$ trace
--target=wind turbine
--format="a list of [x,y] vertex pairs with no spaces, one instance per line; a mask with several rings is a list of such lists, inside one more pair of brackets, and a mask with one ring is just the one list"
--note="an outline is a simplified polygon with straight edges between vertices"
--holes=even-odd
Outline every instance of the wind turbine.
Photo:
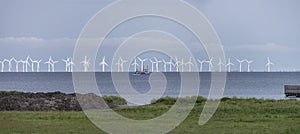
[[[6,61],[7,62],[9,63],[9,60],[8,59],[4,59],[3,61],[4,65]],[[10,73],[10,69],[8,65],[8,70]]]
[[31,58],[28,59],[32,62],[31,63],[32,72],[34,72],[34,64],[38,65],[37,66],[36,72],[39,72],[40,64],[40,63],[42,60],[37,61],[39,60],[34,60]]
[[1,65],[1,72],[4,72],[4,61],[0,61]]
[[41,71],[40,70],[40,62],[43,60],[38,60],[40,61],[35,61],[35,62],[37,65],[37,72]]
[[196,60],[199,62],[200,66],[200,72],[203,72],[203,64],[207,61],[203,60],[198,60],[200,59]]
[[10,59],[11,60],[8,59],[4,59],[3,61],[3,65],[6,61],[8,64],[8,72],[11,72],[11,62],[14,58]]
[[57,61],[53,61],[53,59],[51,64],[52,68],[52,72],[55,72],[55,64],[59,62]]
[[212,70],[211,69],[213,66],[213,62],[212,64],[213,58],[212,56],[208,61],[205,62],[208,63],[208,67],[210,68],[208,68],[210,73]]
[[71,57],[70,59],[70,72],[73,72],[73,66],[75,66],[75,64],[72,59]]
[[230,57],[228,60],[228,63],[224,66],[228,67],[228,72],[231,72],[231,66],[235,65],[232,63]]
[[141,63],[141,72],[144,68],[144,62],[147,61],[147,57],[146,59],[142,59],[138,57],[138,58]]
[[267,62],[266,66],[268,70],[268,72],[271,72],[271,66],[275,64],[274,63],[273,64],[268,56],[267,58],[268,62]]
[[[52,60],[51,56],[50,56],[48,61],[43,64],[48,64],[48,72],[52,71],[51,70],[51,63],[52,65],[51,60]],[[23,72],[24,70],[24,61],[23,63]]]
[[162,58],[164,65],[164,72],[167,72],[167,62],[163,59]]
[[68,72],[70,71],[70,64],[71,66],[70,62],[70,58],[66,58],[68,59],[62,59],[63,62],[65,62],[65,71]]
[[84,70],[84,72],[87,72],[90,65],[90,59],[87,59],[87,56],[85,56],[84,61],[79,62],[82,64],[83,64]]
[[105,60],[105,55],[100,63],[100,66],[102,66],[102,72],[105,72],[105,66],[109,66],[108,65]]
[[174,64],[176,68],[176,71],[179,72],[179,67],[181,63],[181,62],[176,56],[175,58],[175,64]]
[[151,59],[148,60],[151,62],[151,69],[153,73],[154,71],[154,66],[155,62]]
[[159,63],[163,62],[161,61],[159,61],[155,56],[154,58],[155,62],[154,62],[156,66],[156,72],[159,72]]
[[12,65],[12,61],[16,59],[14,57],[10,59],[4,59],[4,61],[8,62],[8,71],[11,72]]
[[18,69],[19,65],[20,61],[19,61],[15,59],[12,60],[15,61],[16,65],[15,68],[16,66],[16,70],[14,71],[19,72],[19,67]]
[[192,69],[192,65],[193,67],[194,65],[192,61],[192,57],[190,57],[189,61],[185,64],[188,65],[189,69],[189,71],[190,73]]
[[222,61],[220,57],[219,59],[219,63],[218,64],[219,68],[219,72],[222,72],[222,67],[225,65]]
[[173,62],[172,58],[171,57],[169,62],[166,63],[169,65],[169,71],[172,72],[172,66],[174,65]]
[[30,65],[29,61],[30,57],[31,56],[27,56],[26,60],[24,61],[25,65],[25,72],[28,72],[28,68]]
[[239,72],[242,72],[242,65],[244,61],[245,63],[245,60],[236,59],[239,63]]
[[127,60],[123,60],[120,56],[120,61],[121,71],[124,72],[124,64],[128,62]]
[[138,62],[137,64],[137,59],[135,59],[133,64],[131,65],[134,66],[134,71],[138,71],[137,68],[137,66],[139,66]]
[[250,72],[250,67],[252,62],[253,64],[253,61],[250,61],[246,60],[247,64],[248,64],[247,69],[248,72]]

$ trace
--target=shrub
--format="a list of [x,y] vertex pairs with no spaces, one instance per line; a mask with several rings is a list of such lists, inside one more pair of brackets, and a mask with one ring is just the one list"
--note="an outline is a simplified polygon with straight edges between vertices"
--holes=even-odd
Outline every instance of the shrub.
[[117,106],[120,105],[126,105],[127,103],[127,101],[123,98],[116,96],[104,96],[103,98],[106,102],[106,103]]

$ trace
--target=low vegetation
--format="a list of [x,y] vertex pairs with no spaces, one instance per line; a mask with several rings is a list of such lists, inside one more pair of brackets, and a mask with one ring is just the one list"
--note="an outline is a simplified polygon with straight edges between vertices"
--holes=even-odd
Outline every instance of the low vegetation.
[[[203,133],[213,133],[211,134],[220,133],[229,133],[227,134],[237,133],[300,133],[300,101],[295,99],[279,100],[270,100],[250,98],[248,99],[242,99],[234,97],[232,98],[223,98],[215,114],[205,125],[201,126],[198,125],[198,120],[205,103],[206,99],[202,97],[193,98],[193,97],[178,99],[185,103],[190,101],[196,98],[196,102],[195,106],[188,117],[177,127],[173,131],[169,132],[173,134],[192,133],[196,134]],[[0,112],[0,133],[79,133],[105,133],[92,124],[84,114],[83,112],[29,112],[31,111],[25,112],[7,111],[5,112]],[[144,106],[132,108],[127,108],[115,111],[120,114],[129,118],[141,120],[154,118],[159,116],[166,112],[176,102],[175,98],[167,97],[151,101],[152,104]],[[107,97],[110,102],[121,104],[123,100],[115,101],[113,97]]]

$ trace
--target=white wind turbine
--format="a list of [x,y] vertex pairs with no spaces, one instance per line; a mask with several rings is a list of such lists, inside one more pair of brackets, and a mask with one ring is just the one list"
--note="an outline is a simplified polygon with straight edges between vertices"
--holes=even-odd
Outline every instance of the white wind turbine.
[[[51,56],[50,56],[48,61],[43,64],[48,64],[48,72],[52,71],[51,70],[51,64],[52,64],[51,60],[52,60]],[[23,63],[23,72],[24,70],[24,61]]]
[[236,59],[239,63],[239,72],[242,72],[242,65],[244,61],[245,63],[245,60]]
[[137,66],[139,66],[138,62],[137,64],[137,59],[135,57],[134,63],[131,65],[134,66],[134,71],[138,71],[137,68]]
[[228,67],[228,72],[231,72],[231,66],[235,65],[232,63],[230,57],[228,60],[228,64],[227,62],[226,67]]
[[14,59],[15,58],[10,58],[12,59],[4,59],[3,61],[3,65],[6,61],[8,64],[8,72],[12,72],[11,71],[12,64],[11,64]]
[[16,60],[15,59],[14,57],[12,58],[8,60],[7,60],[9,67],[8,66],[8,71],[11,72],[12,65],[12,61]]
[[251,61],[245,60],[247,62],[248,66],[247,67],[247,71],[250,72],[250,69],[252,63],[253,63],[252,59]]
[[153,61],[151,60],[153,59],[149,59],[149,60],[151,63],[151,69],[153,73],[154,71],[154,66],[155,62]]
[[192,61],[192,57],[190,57],[189,61],[185,64],[188,65],[189,69],[189,71],[190,73],[192,69],[192,65],[193,67],[194,65]]
[[70,66],[71,66],[70,62],[70,58],[66,58],[68,59],[62,59],[63,62],[65,62],[65,71],[68,72],[70,71]]
[[205,62],[208,63],[208,68],[209,72],[213,71],[211,69],[213,66],[213,62],[212,64],[213,58],[212,56],[208,61]]
[[29,58],[31,62],[32,73],[33,71],[34,73],[34,65],[35,63],[37,67],[36,68],[36,72],[39,72],[40,66],[40,62],[43,60],[34,60],[31,58]]
[[219,68],[219,72],[222,72],[222,67],[226,65],[222,62],[221,58],[219,58],[219,63],[218,64]]
[[164,64],[164,72],[167,72],[167,63],[163,58],[162,60]]
[[40,61],[35,61],[35,62],[37,65],[37,72],[41,71],[40,70],[40,62],[43,60],[38,60]]
[[87,72],[90,65],[90,59],[87,59],[87,56],[85,56],[84,61],[79,62],[82,64],[83,64],[84,70],[84,72]]
[[141,63],[141,72],[144,68],[144,62],[148,60],[146,59],[148,58],[142,59],[138,57],[138,59]]
[[180,64],[182,64],[180,60],[176,57],[175,58],[175,64],[174,64],[176,68],[176,72],[179,72],[179,68]]
[[172,66],[174,65],[173,62],[172,58],[171,57],[169,62],[165,62],[167,63],[168,66],[169,64],[169,72],[172,72]]
[[25,66],[30,66],[29,62],[28,62],[24,60],[20,60],[20,61],[22,64],[22,72],[25,72]]
[[73,72],[73,66],[75,66],[75,64],[72,59],[71,57],[70,59],[70,72]]
[[181,63],[181,72],[184,72],[184,67],[185,63],[184,62],[184,58],[182,58]]
[[102,65],[102,72],[105,72],[105,66],[109,66],[108,65],[105,60],[105,58],[106,60],[105,55],[102,60],[99,64],[100,64],[101,67]]
[[1,65],[1,72],[4,72],[4,61],[0,61]]
[[154,58],[155,62],[154,62],[156,66],[156,72],[159,72],[159,63],[163,62],[161,61],[159,61],[155,56]]
[[268,70],[268,72],[271,72],[271,66],[275,64],[274,63],[273,64],[268,56],[267,58],[268,62],[267,62],[266,66]]
[[28,68],[30,65],[29,61],[30,57],[31,56],[27,56],[26,60],[24,61],[25,67],[25,72],[28,72]]
[[196,60],[199,62],[200,66],[200,72],[203,72],[203,64],[207,61],[203,60],[198,60],[200,59]]
[[121,72],[124,72],[124,64],[128,62],[127,60],[123,60],[120,56],[120,60],[119,58],[120,62]]
[[[3,62],[5,67],[5,64],[6,62],[9,63],[9,60],[8,59],[4,59]],[[9,68],[8,66],[8,70],[11,70]]]
[[53,59],[51,64],[52,70],[52,72],[55,72],[55,64],[59,62],[57,61],[53,61]]
[[20,63],[22,62],[15,59],[13,59],[15,61],[16,65],[15,67],[17,68],[15,68],[16,70],[14,71],[19,72],[19,63]]

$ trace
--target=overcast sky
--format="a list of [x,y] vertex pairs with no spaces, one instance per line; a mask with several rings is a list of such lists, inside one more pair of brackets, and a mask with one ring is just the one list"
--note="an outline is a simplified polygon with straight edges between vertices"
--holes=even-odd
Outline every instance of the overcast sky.
[[[230,57],[235,64],[232,70],[239,70],[235,58],[254,60],[252,71],[264,71],[268,56],[275,63],[274,70],[300,70],[300,64],[298,60],[300,50],[300,0],[197,0],[188,0],[186,1],[195,7],[205,15],[213,25],[223,44],[225,51],[226,57]],[[103,8],[114,1],[109,0],[27,0],[0,0],[0,59],[15,57],[24,59],[29,54],[32,58],[47,60],[50,55],[58,60],[73,55],[73,50],[77,39],[81,31],[90,18]],[[107,49],[100,57],[108,55],[108,61],[110,51],[124,40],[125,35],[140,31],[139,27],[148,28],[152,28],[164,31],[171,32],[175,35],[183,37],[190,47],[197,44],[193,38],[189,36],[188,32],[183,28],[176,24],[162,19],[152,18],[146,18],[142,19],[137,19],[122,25],[109,37],[107,46],[102,49]],[[196,58],[203,59],[207,58],[199,50],[199,54],[195,54]],[[64,69],[62,61],[57,69],[60,70]],[[46,70],[46,66],[42,65],[42,70]],[[128,5],[128,10],[132,5]]]

